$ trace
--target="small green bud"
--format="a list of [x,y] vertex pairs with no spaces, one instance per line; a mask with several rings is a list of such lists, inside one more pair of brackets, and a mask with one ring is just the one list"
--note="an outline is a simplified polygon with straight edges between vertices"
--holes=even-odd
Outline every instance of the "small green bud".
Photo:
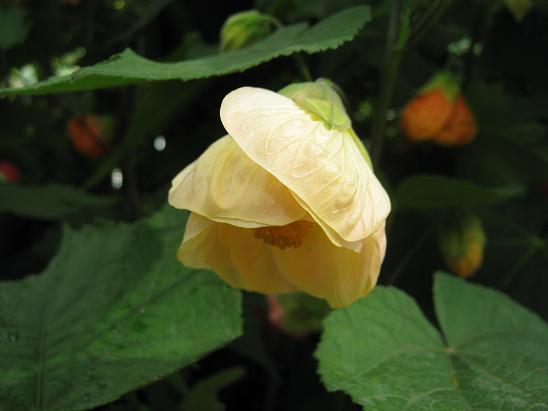
[[220,33],[220,46],[222,51],[233,51],[238,50],[269,35],[277,24],[276,19],[268,15],[262,14],[256,10],[249,10],[231,15],[225,22],[222,27]]

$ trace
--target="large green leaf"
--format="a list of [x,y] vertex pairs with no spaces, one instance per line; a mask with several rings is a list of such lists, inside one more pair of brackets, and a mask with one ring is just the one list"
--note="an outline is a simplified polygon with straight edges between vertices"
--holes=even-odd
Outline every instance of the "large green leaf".
[[185,268],[174,258],[184,225],[184,214],[175,210],[167,209],[149,219],[133,224],[104,224],[74,232],[67,229],[60,251],[44,273],[16,282],[0,282],[0,403],[5,410],[83,410],[114,400],[123,394],[172,372],[237,337],[241,331],[240,293],[226,286],[210,272]]
[[47,220],[70,219],[80,216],[101,215],[115,206],[116,202],[115,198],[90,194],[69,186],[57,184],[50,184],[43,186],[24,186],[16,184],[0,184],[0,212],[6,212],[21,216]]
[[403,292],[393,288],[378,287],[372,294],[349,307],[333,312],[325,322],[325,330],[316,354],[322,379],[329,390],[343,390],[367,410],[419,410],[423,411],[490,410],[544,410],[548,408],[548,327],[537,315],[520,306],[501,293],[439,273],[435,277],[434,296],[436,314],[443,333],[443,337],[426,319],[415,302]]
[[138,55],[128,49],[119,54],[112,56],[109,60],[81,69],[70,76],[56,77],[30,86],[17,89],[0,89],[0,95],[43,94],[85,90],[139,83],[147,81],[170,80],[189,80],[227,74],[247,69],[280,56],[285,56],[298,52],[314,53],[338,47],[345,42],[351,40],[370,18],[369,7],[361,6],[342,11],[309,28],[303,23],[282,28],[270,36],[239,51],[224,53],[196,59],[173,63],[162,63],[149,60]]
[[405,208],[424,209],[468,207],[488,205],[504,201],[523,192],[523,188],[519,186],[513,186],[496,189],[483,187],[467,181],[436,175],[417,175],[408,178],[402,181],[397,188],[394,195],[394,200],[396,207]]

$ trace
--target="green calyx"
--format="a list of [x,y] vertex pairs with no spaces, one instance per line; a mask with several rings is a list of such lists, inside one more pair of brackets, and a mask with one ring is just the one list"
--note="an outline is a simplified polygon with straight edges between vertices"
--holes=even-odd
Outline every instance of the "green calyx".
[[351,126],[351,121],[347,114],[339,94],[336,90],[334,85],[330,80],[324,79],[319,79],[313,82],[294,83],[283,88],[278,93],[290,98],[298,105],[312,116],[314,120],[321,120],[328,129],[336,129],[342,131],[348,130]]
[[222,51],[233,51],[238,50],[269,35],[275,27],[280,26],[280,23],[272,16],[260,13],[256,10],[248,10],[231,15],[225,22],[222,27],[220,33],[220,46]]
[[451,73],[444,71],[442,71],[435,74],[424,86],[419,89],[418,94],[425,94],[431,91],[436,90],[441,90],[449,101],[454,101],[460,92],[460,87],[458,79]]
[[278,93],[292,99],[298,106],[304,110],[316,121],[322,121],[326,128],[330,130],[333,129],[345,132],[351,137],[360,150],[368,164],[372,166],[370,157],[364,145],[351,126],[351,121],[347,113],[336,85],[328,79],[321,78],[313,82],[294,83],[282,88]]

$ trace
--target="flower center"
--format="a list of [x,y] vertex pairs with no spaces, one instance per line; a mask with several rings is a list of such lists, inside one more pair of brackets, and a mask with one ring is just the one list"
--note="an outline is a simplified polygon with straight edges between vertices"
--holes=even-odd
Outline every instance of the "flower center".
[[313,227],[313,222],[300,220],[283,226],[273,226],[256,228],[254,234],[255,238],[263,240],[265,243],[276,246],[282,249],[289,247],[297,248],[301,246],[303,242]]

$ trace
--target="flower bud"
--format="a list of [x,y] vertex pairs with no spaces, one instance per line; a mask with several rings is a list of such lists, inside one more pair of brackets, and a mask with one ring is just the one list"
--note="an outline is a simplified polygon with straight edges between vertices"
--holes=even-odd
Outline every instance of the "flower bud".
[[1,161],[0,164],[0,183],[11,183],[19,181],[19,174],[20,176],[19,170],[13,163],[9,162],[5,162]]
[[265,37],[271,33],[276,21],[272,16],[262,14],[256,10],[249,10],[234,14],[227,19],[221,28],[220,37],[220,46],[222,51],[231,51],[238,50]]
[[70,119],[67,125],[67,131],[77,151],[78,151],[92,159],[96,159],[109,149],[114,129],[114,120],[106,116],[99,116],[92,114],[83,114],[85,115],[76,116]]
[[303,293],[292,293],[273,296],[275,295],[267,295],[268,311],[268,319],[272,326],[290,335],[298,337],[302,337],[321,330],[323,320],[331,310],[326,302]]
[[476,216],[472,214],[465,214],[447,222],[441,230],[439,237],[439,242],[443,258],[446,264],[452,272],[463,278],[467,278],[471,276],[478,270],[482,263],[486,238],[484,230],[480,219]]
[[459,86],[457,81],[454,76],[446,72],[440,72],[427,82],[409,102],[405,106],[402,111],[400,118],[400,127],[405,136],[410,140],[415,141],[423,141],[430,140],[436,136],[441,130],[450,117],[456,97],[459,93]]

